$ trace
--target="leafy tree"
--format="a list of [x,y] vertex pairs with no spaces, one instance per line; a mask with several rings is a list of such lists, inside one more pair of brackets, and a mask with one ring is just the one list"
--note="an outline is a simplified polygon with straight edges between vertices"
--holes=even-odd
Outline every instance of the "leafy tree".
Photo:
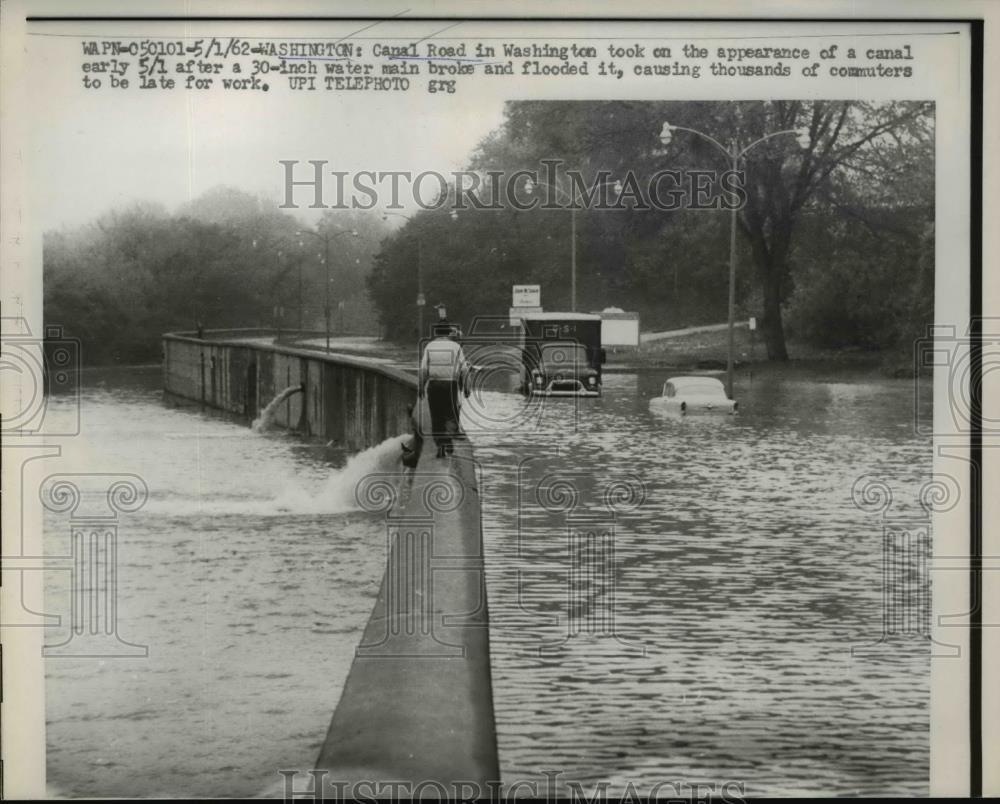
[[[932,248],[933,167],[932,106],[926,103],[794,102],[509,102],[502,126],[486,138],[470,159],[471,169],[512,174],[519,169],[543,169],[544,160],[561,160],[562,166],[551,179],[565,188],[564,168],[578,169],[589,183],[600,176],[635,176],[642,187],[659,169],[727,169],[731,164],[726,154],[701,137],[678,130],[666,148],[657,139],[663,123],[699,130],[737,151],[776,131],[806,132],[804,148],[792,134],[771,137],[747,150],[741,162],[748,199],[738,216],[738,289],[742,312],[760,317],[770,359],[788,359],[783,312],[792,297],[803,314],[807,299],[831,298],[814,290],[831,282],[823,277],[863,270],[854,257],[865,256],[869,276],[883,278],[865,291],[910,298],[910,265],[927,264]],[[478,313],[506,309],[511,283],[541,282],[547,308],[567,307],[570,269],[569,211],[536,209],[528,211],[465,211],[452,223],[439,213],[423,213],[385,244],[369,282],[373,299],[393,333],[409,329],[392,322],[413,320],[415,233],[422,232],[424,275],[457,298],[455,308]],[[609,303],[639,311],[647,325],[678,326],[725,318],[728,277],[728,215],[713,211],[668,211],[624,209],[617,211],[577,211],[577,264],[581,309],[598,309]],[[883,347],[899,336],[899,325],[866,333]],[[911,298],[899,316],[925,315]],[[839,327],[857,327],[857,318],[841,317]],[[856,236],[863,255],[853,254],[849,241]],[[830,342],[843,341],[829,322]],[[850,217],[864,229],[836,223]],[[921,285],[921,300],[931,292]]]
[[[297,326],[298,301],[301,297],[304,326],[322,328],[325,267],[317,256],[315,239],[301,234],[302,224],[261,199],[231,188],[216,188],[171,215],[161,208],[144,203],[107,214],[93,223],[72,231],[53,231],[45,234],[43,256],[46,321],[63,325],[66,334],[82,339],[84,359],[87,363],[147,361],[159,359],[161,334],[173,330],[270,326],[278,323],[289,328]],[[331,251],[332,297],[335,302],[345,300],[343,328],[373,332],[371,308],[364,291],[364,277],[386,228],[377,218],[351,213],[346,221],[327,215],[319,223],[320,229],[356,228],[360,236],[339,241]],[[280,323],[273,315],[284,306],[286,314]]]

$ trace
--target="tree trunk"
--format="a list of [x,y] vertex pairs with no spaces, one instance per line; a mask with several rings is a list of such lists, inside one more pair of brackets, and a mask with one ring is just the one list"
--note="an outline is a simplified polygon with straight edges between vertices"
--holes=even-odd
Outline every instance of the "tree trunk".
[[764,312],[762,327],[768,358],[775,361],[788,361],[788,356],[784,334],[781,310],[781,297],[782,271],[779,266],[772,264],[767,267],[763,277],[763,294]]

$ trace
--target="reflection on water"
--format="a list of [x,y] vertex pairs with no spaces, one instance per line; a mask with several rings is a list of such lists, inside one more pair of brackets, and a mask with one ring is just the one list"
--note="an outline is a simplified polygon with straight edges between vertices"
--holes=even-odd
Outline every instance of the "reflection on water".
[[888,662],[852,657],[851,646],[875,643],[882,632],[882,523],[851,504],[851,485],[862,474],[881,476],[896,491],[896,513],[920,515],[916,494],[931,472],[931,444],[913,437],[911,385],[904,382],[841,383],[770,380],[736,388],[742,411],[737,417],[670,419],[647,410],[664,376],[608,375],[601,400],[549,400],[532,412],[515,396],[486,392],[464,411],[483,471],[483,499],[496,709],[503,774],[509,782],[559,771],[559,782],[633,784],[641,792],[662,781],[744,782],[750,795],[927,793],[929,653],[925,640],[895,642]]
[[[851,645],[873,643],[881,634],[881,524],[851,503],[851,485],[860,474],[880,475],[895,489],[899,514],[920,514],[915,494],[930,473],[931,444],[913,437],[908,383],[840,383],[767,380],[737,390],[742,413],[722,420],[668,419],[649,413],[647,400],[663,386],[661,375],[609,375],[600,400],[549,400],[539,411],[512,395],[489,392],[468,402],[462,414],[481,465],[495,701],[503,775],[508,782],[559,772],[558,781],[632,783],[641,792],[662,781],[743,782],[749,794],[927,792],[929,659],[926,645],[916,638],[898,644],[887,662],[851,657]],[[336,472],[325,449],[281,434],[254,434],[243,424],[162,404],[157,374],[128,374],[84,389],[83,430],[48,471],[133,472],[151,489],[146,507],[121,519],[119,629],[125,639],[150,646],[149,659],[47,659],[48,775],[54,790],[71,795],[173,794],[238,797],[273,787],[275,769],[308,767],[315,758],[376,594],[385,560],[384,527],[375,517],[350,510],[349,490],[359,475],[381,466],[381,452]],[[48,611],[68,611],[66,573],[52,572],[46,578]],[[68,552],[67,521],[46,515],[46,552]],[[54,400],[52,416],[70,415],[64,401]],[[45,642],[61,642],[66,633],[54,628]]]
[[[166,407],[161,400],[159,372],[122,377],[83,389],[82,436],[65,441],[63,458],[51,462],[50,472],[97,471],[140,474],[150,489],[150,500],[139,512],[122,516],[119,537],[119,634],[128,641],[149,646],[148,659],[46,659],[47,777],[53,793],[75,796],[185,795],[198,797],[251,795],[273,786],[278,768],[310,767],[318,753],[380,583],[385,560],[384,526],[372,515],[350,510],[358,460],[338,471],[346,459],[280,434],[264,436],[224,418]],[[46,572],[46,609],[65,618],[69,610],[67,572]],[[57,556],[69,553],[68,519],[47,513],[45,525],[46,553]],[[44,637],[48,645],[66,640],[66,628],[52,628]],[[54,399],[50,416],[70,416],[66,399]],[[378,454],[359,470],[379,469]]]

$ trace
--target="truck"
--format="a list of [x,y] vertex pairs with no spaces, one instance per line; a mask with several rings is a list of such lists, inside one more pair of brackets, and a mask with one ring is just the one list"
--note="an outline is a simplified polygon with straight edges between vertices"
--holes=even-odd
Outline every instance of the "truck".
[[520,391],[527,396],[571,396],[600,397],[602,365],[606,362],[606,353],[601,344],[601,319],[600,315],[566,312],[520,312],[516,314],[521,358]]

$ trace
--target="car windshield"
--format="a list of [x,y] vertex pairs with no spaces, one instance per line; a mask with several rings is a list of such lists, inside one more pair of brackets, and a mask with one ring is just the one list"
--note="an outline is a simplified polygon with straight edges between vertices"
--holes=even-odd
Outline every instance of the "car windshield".
[[575,343],[548,343],[541,346],[541,362],[548,369],[573,368],[587,365],[586,350],[582,345]]

